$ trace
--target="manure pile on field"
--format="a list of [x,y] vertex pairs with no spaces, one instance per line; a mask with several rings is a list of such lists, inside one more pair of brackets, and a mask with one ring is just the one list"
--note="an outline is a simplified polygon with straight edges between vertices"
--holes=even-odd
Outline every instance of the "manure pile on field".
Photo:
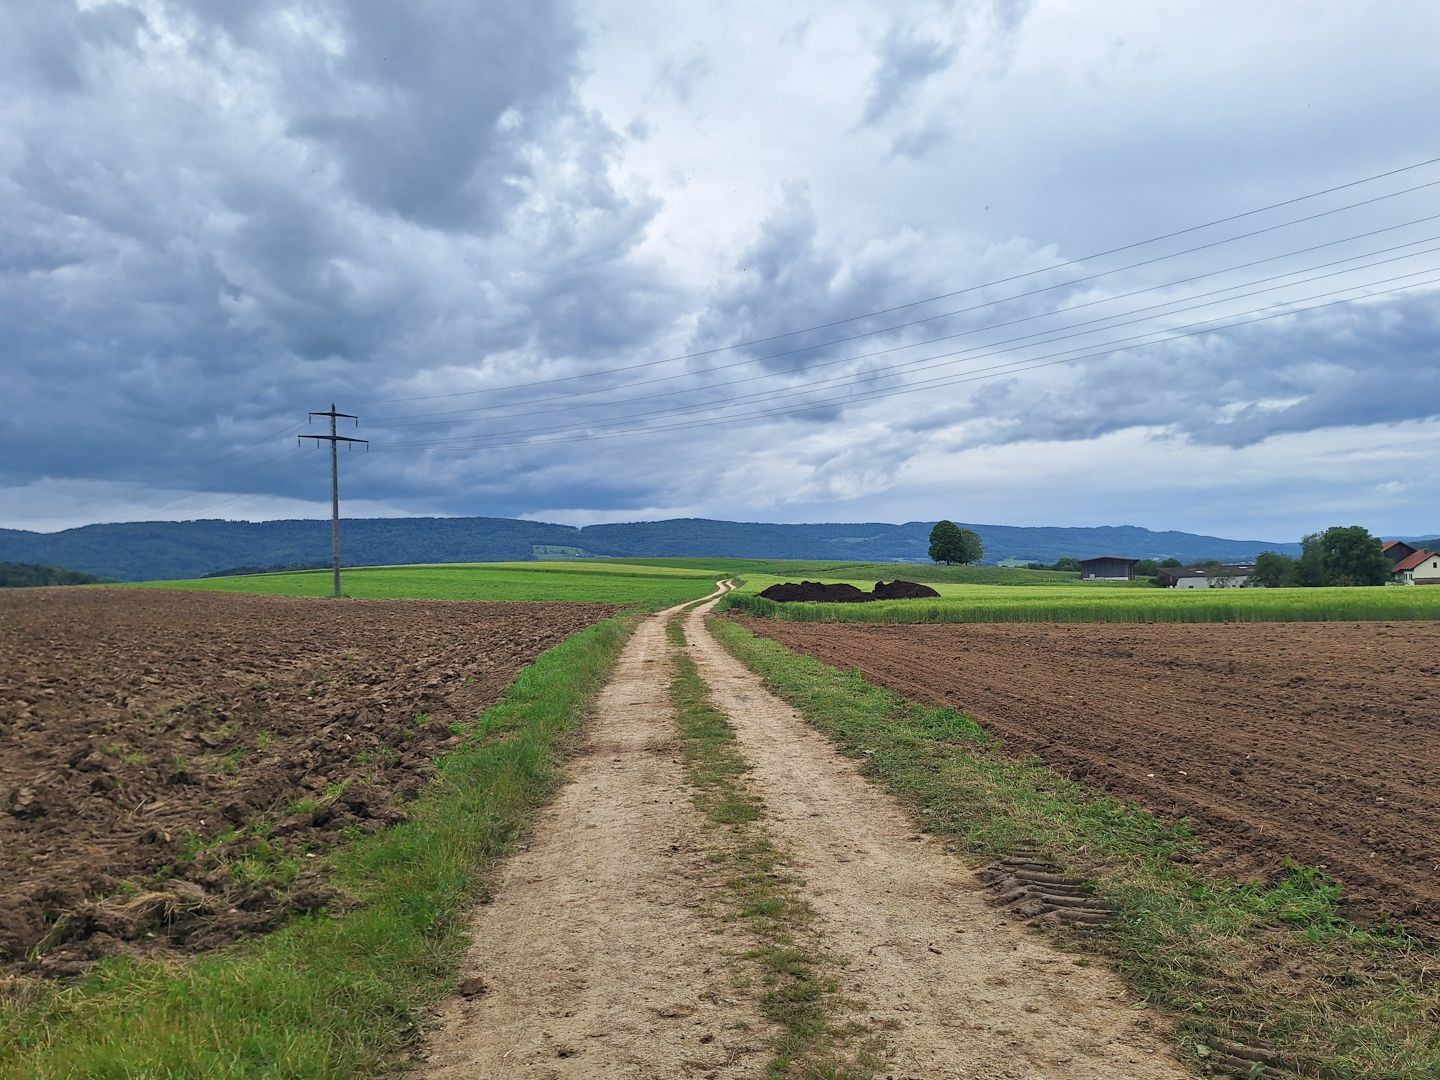
[[890,599],[938,598],[940,594],[926,585],[897,579],[891,583],[877,582],[871,592],[867,593],[852,585],[843,583],[833,584],[805,581],[798,584],[791,582],[773,585],[759,593],[761,597],[775,601],[786,602],[805,601],[814,602],[851,603]]
[[615,610],[609,605],[387,601],[336,602],[282,597],[130,590],[34,589],[0,595],[0,968],[69,975],[115,952],[198,951],[271,928],[291,914],[329,902],[320,855],[347,837],[405,820],[406,805],[433,771],[433,757],[460,742],[459,727],[501,696],[519,669],[545,650]]

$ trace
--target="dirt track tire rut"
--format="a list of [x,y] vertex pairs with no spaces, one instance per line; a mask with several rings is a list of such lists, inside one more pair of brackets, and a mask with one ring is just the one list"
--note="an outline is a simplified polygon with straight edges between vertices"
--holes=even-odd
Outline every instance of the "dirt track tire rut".
[[476,910],[470,950],[462,966],[462,988],[475,992],[447,1000],[432,1032],[423,1075],[438,1080],[489,1078],[605,1078],[754,1077],[762,1074],[770,1045],[765,1024],[733,988],[727,957],[744,949],[700,910],[704,823],[693,807],[678,752],[667,692],[671,668],[663,614],[644,621],[627,644],[587,726],[584,748],[569,764],[565,787],[538,818],[527,847],[509,859],[492,902]]
[[894,798],[865,780],[855,766],[711,637],[704,621],[713,601],[688,614],[686,628],[692,655],[715,703],[730,718],[777,843],[790,854],[822,923],[827,949],[845,963],[844,984],[853,997],[865,1003],[869,1026],[886,1036],[893,1053],[889,1075],[899,1078],[1015,1077],[1078,1080],[1143,1076],[1160,1080],[1189,1076],[1172,1055],[1160,1021],[1154,1024],[1109,970],[1080,966],[1037,933],[1010,922],[992,906],[976,871],[921,832]]

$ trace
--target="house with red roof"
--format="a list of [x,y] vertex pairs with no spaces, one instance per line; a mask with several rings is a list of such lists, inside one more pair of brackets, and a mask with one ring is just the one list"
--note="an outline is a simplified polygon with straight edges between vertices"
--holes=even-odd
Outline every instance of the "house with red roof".
[[1382,552],[1395,564],[1421,550],[1402,540],[1390,540],[1382,542]]
[[1395,584],[1416,585],[1440,584],[1440,554],[1422,549],[1418,549],[1396,562],[1392,570],[1391,582]]

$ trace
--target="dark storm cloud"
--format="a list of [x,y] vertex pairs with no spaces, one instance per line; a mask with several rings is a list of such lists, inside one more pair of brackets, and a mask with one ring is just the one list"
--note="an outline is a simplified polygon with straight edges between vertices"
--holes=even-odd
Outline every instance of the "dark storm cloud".
[[[377,452],[346,459],[347,491],[374,512],[662,514],[873,516],[883,491],[887,516],[927,517],[930,484],[972,482],[966,452],[1009,448],[1017,506],[1063,442],[1067,461],[1111,452],[1097,442],[1164,432],[1167,449],[1254,449],[1307,433],[1409,422],[1436,414],[1435,312],[1421,300],[1387,300],[1036,373],[876,397],[969,364],[897,375],[892,367],[1013,332],[864,356],[938,335],[984,330],[984,312],[843,343],[840,339],[949,308],[945,303],[849,319],[959,288],[958,306],[1003,300],[1012,289],[968,288],[1412,160],[1428,115],[1416,82],[1424,33],[1396,34],[1407,16],[1338,10],[1306,20],[1269,8],[1246,18],[1248,51],[1235,51],[1228,17],[1180,5],[1156,28],[1104,11],[991,0],[822,5],[809,14],[538,3],[139,0],[133,3],[11,3],[0,41],[0,494],[16,524],[47,488],[73,485],[71,518],[85,519],[91,496],[113,507],[166,488],[200,493],[166,517],[202,510],[207,492],[259,494],[256,513],[325,509],[324,454],[280,460],[294,443],[261,438],[333,401],[362,413]],[[1092,294],[1070,289],[1003,307],[997,319],[1031,315]],[[491,439],[414,454],[396,444],[449,438]],[[654,415],[659,432],[635,435],[628,417]],[[1106,494],[1137,517],[1125,479]],[[1104,282],[1119,291],[1160,277]]]
[[1298,316],[1279,325],[1263,324],[1083,362],[1070,372],[1051,367],[1027,377],[975,384],[964,403],[911,421],[910,430],[936,430],[963,423],[979,424],[965,437],[971,444],[999,444],[1029,441],[1084,441],[1136,427],[1162,428],[1197,444],[1244,448],[1278,436],[1341,427],[1399,423],[1440,417],[1440,316],[1433,295],[1394,298]]
[[[579,34],[567,4],[546,2],[473,8],[464,4],[177,4],[136,11],[106,6],[84,15],[61,4],[25,6],[3,40],[13,98],[3,112],[0,199],[0,307],[9,412],[0,439],[7,477],[89,477],[274,490],[278,478],[249,475],[246,454],[204,470],[203,462],[349,390],[358,399],[428,368],[483,364],[487,356],[534,349],[562,363],[634,344],[673,316],[674,289],[634,254],[657,203],[619,193],[608,179],[618,137],[574,97]],[[377,495],[414,490],[405,474],[380,468]]]
[[860,315],[917,299],[927,291],[943,291],[936,282],[927,281],[923,258],[913,249],[924,246],[917,236],[901,236],[868,251],[842,252],[820,235],[819,222],[806,187],[794,183],[785,187],[780,199],[737,260],[724,286],[708,299],[698,321],[693,348],[700,351],[727,342],[768,339],[745,350],[745,355],[758,358],[769,371],[801,370],[820,361],[864,351],[870,344],[820,345],[889,325],[901,317],[859,318],[809,333],[789,334],[801,319],[811,319],[817,324],[830,318]]

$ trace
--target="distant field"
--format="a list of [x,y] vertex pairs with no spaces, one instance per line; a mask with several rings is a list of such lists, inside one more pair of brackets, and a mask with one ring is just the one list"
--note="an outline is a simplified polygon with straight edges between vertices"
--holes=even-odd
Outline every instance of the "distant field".
[[[693,568],[566,561],[556,562],[449,564],[344,569],[342,586],[346,596],[369,599],[423,599],[611,603],[656,610],[710,593],[719,574]],[[327,570],[142,583],[138,587],[323,597],[331,594],[331,573]]]
[[754,595],[774,579],[748,579],[744,588],[724,601],[723,607],[762,617],[794,621],[905,623],[1022,622],[1227,622],[1407,620],[1440,618],[1440,588],[1408,587],[1182,590],[1147,587],[1098,587],[1094,584],[1046,585],[1020,589],[983,585],[932,584],[943,596],[938,600],[881,601],[855,604],[776,603]]
[[[720,573],[739,577],[797,581],[802,578],[863,583],[867,588],[878,580],[890,581],[897,578],[926,583],[1009,585],[1028,586],[1079,582],[1076,572],[1040,570],[993,566],[946,566],[930,563],[874,563],[816,560],[776,560],[709,558],[655,558],[651,559],[615,559],[592,565],[625,565],[661,568],[711,569]],[[1127,586],[1132,583],[1105,583]]]

